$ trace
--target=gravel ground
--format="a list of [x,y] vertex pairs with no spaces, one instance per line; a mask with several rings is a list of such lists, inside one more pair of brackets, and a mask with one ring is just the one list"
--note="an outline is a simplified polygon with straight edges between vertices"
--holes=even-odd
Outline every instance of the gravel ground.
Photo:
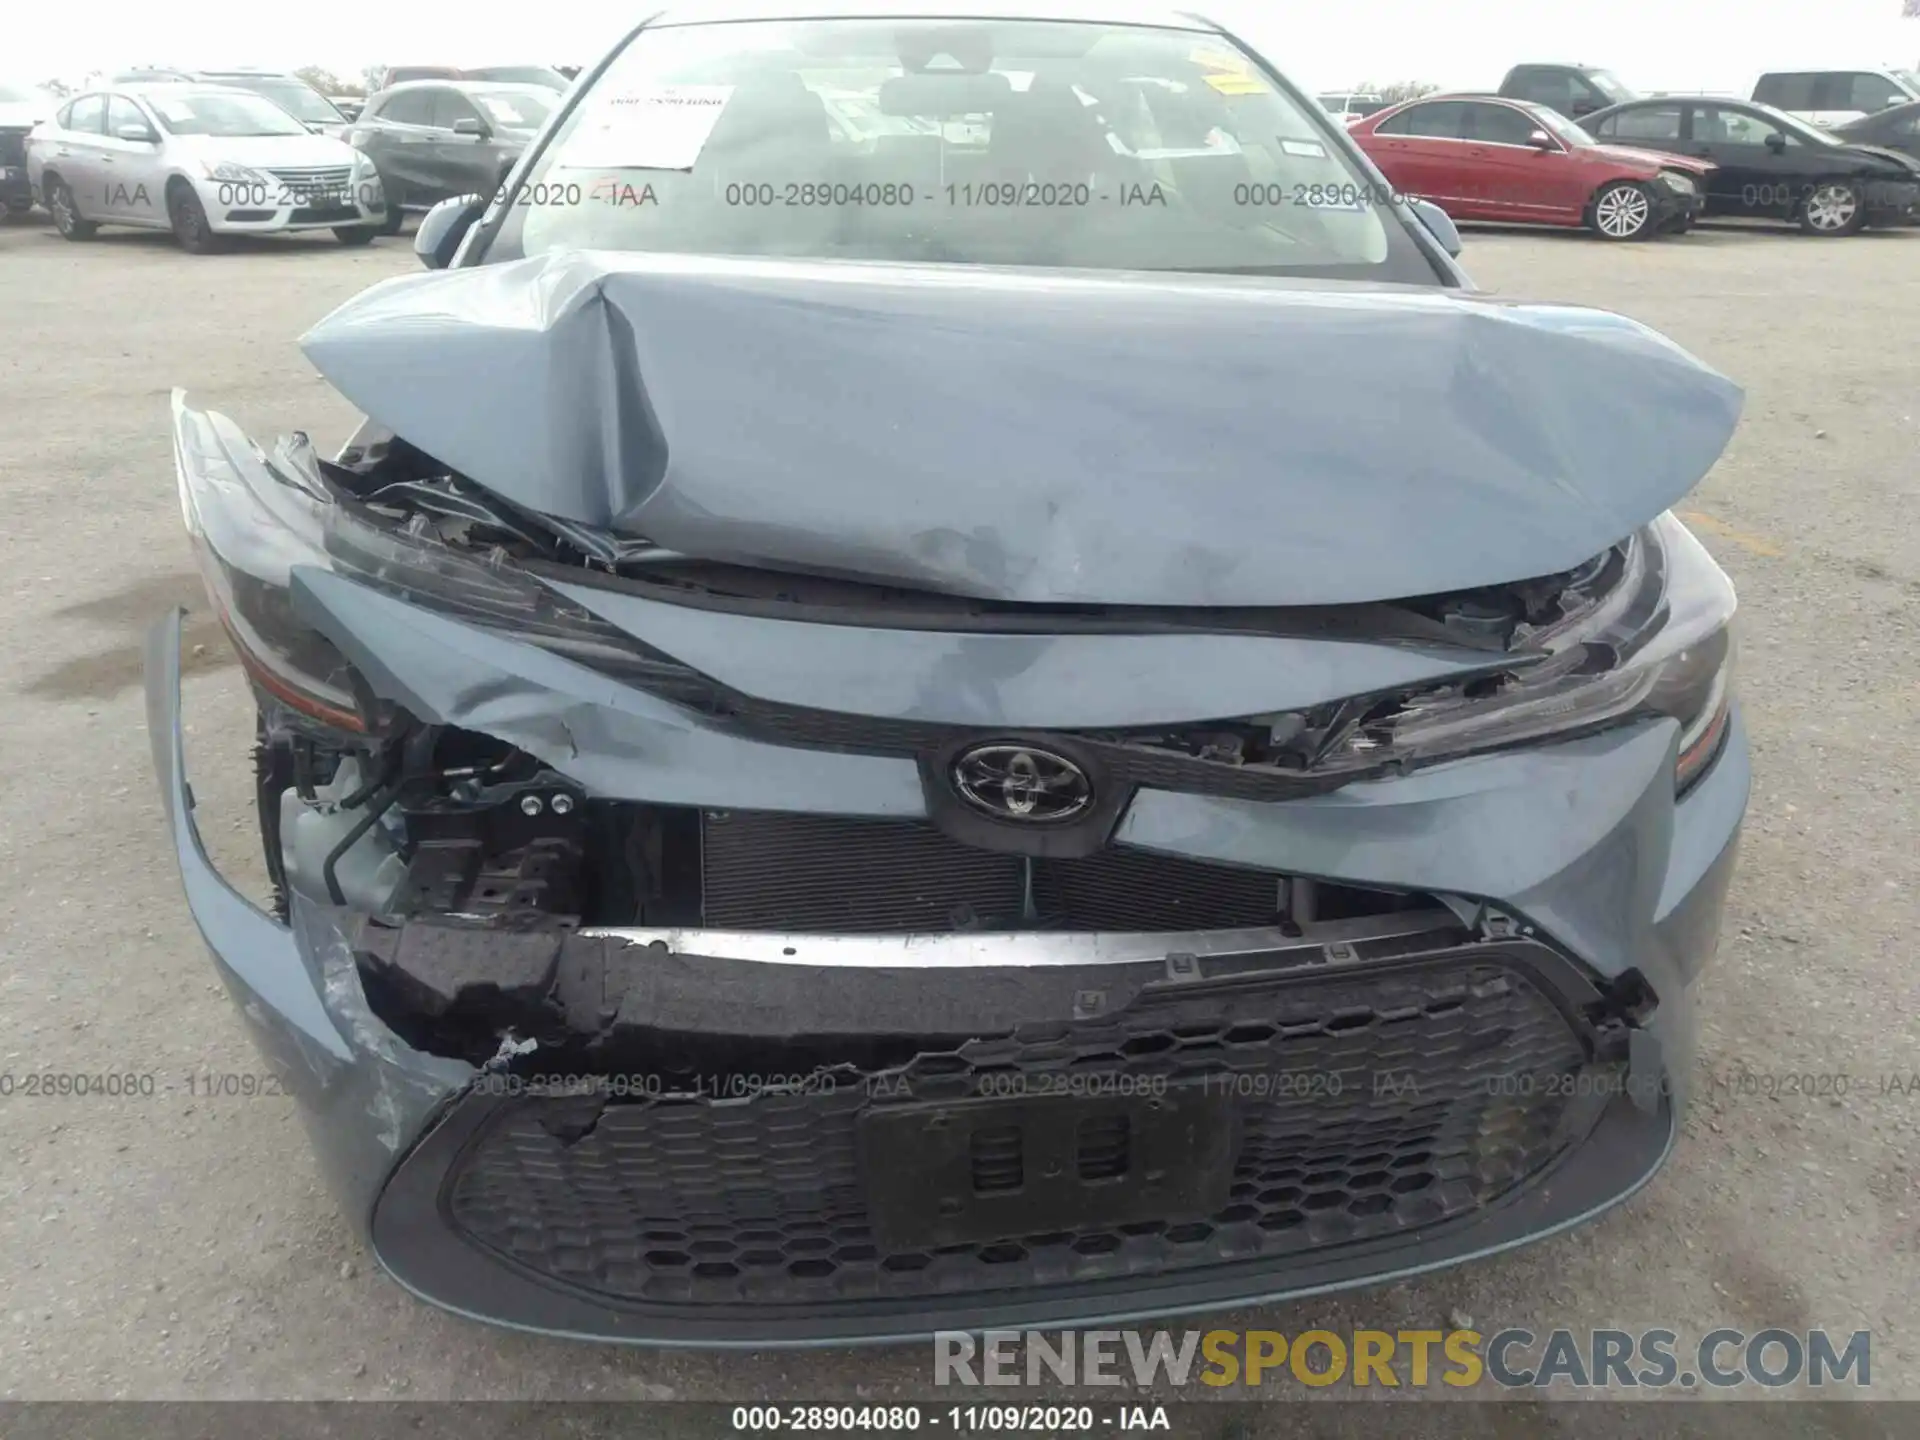
[[[305,427],[324,448],[343,440],[354,417],[297,353],[296,335],[356,290],[414,265],[404,242],[346,252],[327,240],[265,242],[222,258],[187,258],[162,237],[114,233],[77,247],[38,224],[0,229],[0,482],[6,700],[0,710],[0,960],[0,1071],[154,1072],[152,1098],[0,1099],[0,1395],[12,1398],[911,1398],[932,1393],[926,1349],[720,1356],[616,1350],[498,1333],[410,1300],[355,1248],[319,1182],[290,1100],[196,1095],[195,1077],[262,1071],[214,977],[181,898],[151,775],[138,674],[141,630],[167,606],[189,607],[189,767],[218,859],[256,891],[263,885],[249,810],[247,691],[206,611],[180,522],[164,418],[169,387],[182,384],[259,436]],[[1920,231],[1829,242],[1735,227],[1637,247],[1552,235],[1473,231],[1464,256],[1481,283],[1504,294],[1616,308],[1657,326],[1748,388],[1747,414],[1730,450],[1683,510],[1740,587],[1744,616],[1742,668],[1758,779],[1722,951],[1703,992],[1705,1069],[1852,1075],[1846,1101],[1707,1095],[1663,1176],[1600,1223],[1517,1255],[1390,1288],[1220,1320],[1279,1329],[1443,1326],[1462,1313],[1477,1326],[1871,1329],[1875,1394],[1920,1398],[1916,1304],[1920,1098],[1863,1092],[1869,1079],[1920,1071],[1913,948],[1920,873],[1913,821],[1920,764],[1920,528],[1913,524],[1920,401]]]

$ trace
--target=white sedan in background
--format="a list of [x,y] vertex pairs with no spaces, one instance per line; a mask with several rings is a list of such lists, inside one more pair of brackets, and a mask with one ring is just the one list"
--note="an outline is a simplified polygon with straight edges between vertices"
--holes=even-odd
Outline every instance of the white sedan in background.
[[154,82],[123,85],[77,96],[29,134],[27,145],[28,177],[64,238],[88,240],[102,224],[171,230],[185,250],[197,254],[219,250],[230,235],[331,230],[343,245],[371,242],[385,218],[386,202],[371,161],[342,141],[314,133],[275,103],[247,90],[188,82]]

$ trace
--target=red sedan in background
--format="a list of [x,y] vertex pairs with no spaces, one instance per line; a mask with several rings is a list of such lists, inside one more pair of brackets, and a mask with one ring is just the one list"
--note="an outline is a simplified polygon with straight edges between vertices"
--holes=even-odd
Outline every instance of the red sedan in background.
[[1704,175],[1715,167],[1702,160],[1599,143],[1578,126],[1550,108],[1492,96],[1443,94],[1408,102],[1353,123],[1349,132],[1397,191],[1434,202],[1456,220],[1500,221],[1587,228],[1609,240],[1634,240],[1687,229],[1704,204]]

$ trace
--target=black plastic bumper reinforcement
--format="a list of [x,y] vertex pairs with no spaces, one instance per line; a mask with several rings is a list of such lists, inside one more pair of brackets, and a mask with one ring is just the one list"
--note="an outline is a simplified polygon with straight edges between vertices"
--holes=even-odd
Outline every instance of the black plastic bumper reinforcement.
[[[1082,1322],[1268,1297],[1463,1257],[1569,1224],[1636,1187],[1664,1153],[1671,1119],[1664,1104],[1625,1104],[1628,1045],[1584,973],[1548,948],[1526,941],[1473,942],[1438,930],[1382,948],[1308,946],[1228,957],[1171,955],[1156,963],[910,970],[741,962],[575,934],[558,941],[548,993],[602,997],[594,1038],[562,1063],[577,1071],[585,1054],[619,1079],[592,1093],[517,1093],[496,1074],[457,1102],[391,1177],[374,1214],[374,1243],[390,1271],[428,1299],[507,1323],[614,1338],[707,1344],[880,1339],[983,1324]],[[434,969],[388,935],[375,969]],[[776,1033],[792,1037],[753,1075],[738,1063]]]

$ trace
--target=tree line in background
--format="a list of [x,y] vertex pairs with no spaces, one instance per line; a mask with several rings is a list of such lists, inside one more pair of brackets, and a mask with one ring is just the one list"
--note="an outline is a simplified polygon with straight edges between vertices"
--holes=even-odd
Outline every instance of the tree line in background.
[[[348,80],[320,66],[303,66],[291,72],[324,95],[335,96],[365,96],[383,67],[366,66],[357,78]],[[59,98],[65,98],[76,93],[77,85],[60,79],[50,79],[39,82],[37,88]],[[83,85],[94,83],[101,77],[91,76],[79,83]]]
[[1373,95],[1390,104],[1395,104],[1434,93],[1441,88],[1431,83],[1411,81],[1402,81],[1381,85],[1368,83],[1355,87],[1355,93]]

